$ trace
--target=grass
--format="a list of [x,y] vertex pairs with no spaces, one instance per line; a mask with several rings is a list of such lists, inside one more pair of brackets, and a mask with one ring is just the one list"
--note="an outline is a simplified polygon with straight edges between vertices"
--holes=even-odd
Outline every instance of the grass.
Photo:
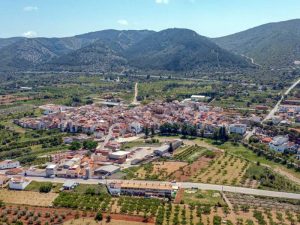
[[225,205],[225,203],[222,198],[220,193],[216,191],[204,190],[192,190],[186,189],[188,190],[184,190],[183,200],[185,204],[190,204],[188,205],[195,204],[208,205],[213,206],[219,203],[222,205]]
[[99,185],[91,184],[80,184],[74,188],[73,192],[81,194],[85,194],[88,189],[92,189],[95,190],[95,193],[103,193],[107,194],[108,193],[107,188],[103,185],[97,184]]
[[25,188],[25,191],[28,191],[39,192],[41,186],[47,185],[51,185],[52,183],[52,187],[51,192],[58,193],[60,189],[62,186],[62,184],[60,183],[45,182],[41,182],[33,181]]

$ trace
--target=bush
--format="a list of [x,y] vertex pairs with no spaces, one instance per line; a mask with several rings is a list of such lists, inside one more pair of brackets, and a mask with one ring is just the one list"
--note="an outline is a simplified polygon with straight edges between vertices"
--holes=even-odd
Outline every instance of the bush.
[[98,221],[102,221],[103,220],[103,216],[101,212],[97,212],[96,217],[95,215],[95,220]]
[[52,184],[50,182],[49,184],[45,184],[41,186],[40,185],[39,192],[44,193],[49,193],[50,192],[52,188]]

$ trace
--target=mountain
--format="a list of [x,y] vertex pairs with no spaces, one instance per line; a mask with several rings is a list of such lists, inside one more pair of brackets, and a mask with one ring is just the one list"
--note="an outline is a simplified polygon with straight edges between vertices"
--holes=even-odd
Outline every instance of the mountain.
[[186,29],[167,29],[150,35],[142,40],[132,47],[125,51],[125,55],[128,60],[130,65],[141,69],[162,70],[182,71],[195,70],[203,68],[232,67],[245,67],[250,65],[246,61],[239,56],[233,54],[221,48],[207,38],[199,35],[194,31]]
[[242,57],[231,53],[221,48],[207,38],[199,35],[193,31],[185,29],[168,29],[158,32],[143,30],[131,30],[127,31],[109,30],[100,31],[64,38],[26,38],[0,39],[0,70],[10,71],[21,70],[37,70],[41,71],[58,70],[83,71],[121,71],[127,68],[137,68],[141,70],[159,70],[182,71],[217,68],[235,68],[248,67],[249,63]]
[[281,22],[265,24],[248,30],[231,35],[214,39],[211,40],[221,47],[238,54],[242,54],[253,59],[255,62],[264,66],[280,67],[294,64],[294,61],[300,60],[300,18],[295,20],[292,20]]
[[56,70],[79,71],[101,71],[101,72],[122,70],[123,67],[127,64],[127,60],[121,56],[115,51],[103,42],[99,40],[94,43],[72,52],[55,59],[43,66],[49,68],[46,70]]

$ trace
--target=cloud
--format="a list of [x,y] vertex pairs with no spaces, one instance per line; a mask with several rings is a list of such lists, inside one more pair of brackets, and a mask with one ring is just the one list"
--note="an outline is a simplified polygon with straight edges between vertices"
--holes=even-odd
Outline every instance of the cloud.
[[169,4],[170,0],[156,0],[154,1],[158,4]]
[[35,36],[37,36],[37,32],[33,31],[29,31],[25,32],[21,35],[27,38],[37,37]]
[[123,26],[128,26],[129,24],[129,22],[128,21],[124,19],[121,19],[117,21],[117,23]]
[[23,8],[24,11],[29,12],[34,11],[38,11],[38,7],[36,6],[27,6]]

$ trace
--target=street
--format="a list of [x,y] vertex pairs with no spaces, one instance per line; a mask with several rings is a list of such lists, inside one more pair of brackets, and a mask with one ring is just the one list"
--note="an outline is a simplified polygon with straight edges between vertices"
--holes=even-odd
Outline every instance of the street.
[[[300,200],[300,194],[284,192],[280,192],[272,191],[257,189],[245,188],[241,187],[229,186],[210,184],[199,183],[185,182],[178,182],[173,185],[176,185],[181,188],[195,188],[203,190],[211,190],[228,192],[244,194],[251,195],[263,196],[268,197],[275,197],[280,198],[295,199]],[[169,182],[159,181],[148,181],[126,180],[119,180],[113,179],[115,180],[107,179],[108,180],[92,179],[85,180],[83,179],[72,179],[56,178],[34,177],[27,177],[30,179],[35,181],[44,182],[48,181],[55,183],[63,183],[67,180],[72,180],[75,182],[83,184],[106,184],[114,182],[120,182],[124,181],[129,182],[151,183],[170,184],[174,183]]]

